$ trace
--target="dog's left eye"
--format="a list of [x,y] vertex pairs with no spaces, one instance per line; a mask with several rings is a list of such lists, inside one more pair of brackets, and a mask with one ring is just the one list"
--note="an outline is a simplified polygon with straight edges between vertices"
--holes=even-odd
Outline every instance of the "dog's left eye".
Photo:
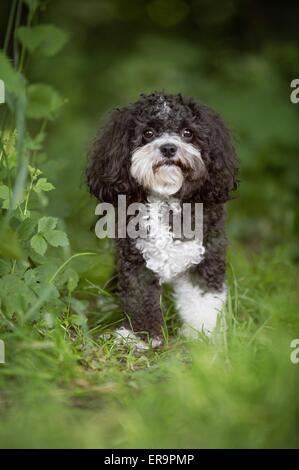
[[182,136],[183,137],[187,139],[191,139],[193,137],[193,133],[191,129],[185,128],[185,130],[184,128],[181,134]]
[[151,129],[147,129],[143,132],[143,136],[148,140],[153,138],[154,134],[154,133]]

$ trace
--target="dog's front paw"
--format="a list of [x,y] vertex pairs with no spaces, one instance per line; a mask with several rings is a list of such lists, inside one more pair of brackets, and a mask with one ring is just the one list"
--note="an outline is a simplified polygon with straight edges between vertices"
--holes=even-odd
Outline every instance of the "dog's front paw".
[[133,347],[140,352],[145,351],[151,349],[149,348],[156,349],[163,345],[163,339],[157,337],[151,339],[147,342],[139,338],[134,332],[123,326],[117,329],[114,333],[117,343]]

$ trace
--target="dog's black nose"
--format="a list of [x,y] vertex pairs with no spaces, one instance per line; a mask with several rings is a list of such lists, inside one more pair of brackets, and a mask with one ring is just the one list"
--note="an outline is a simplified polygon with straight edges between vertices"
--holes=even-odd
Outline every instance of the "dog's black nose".
[[177,150],[177,146],[175,144],[169,143],[167,143],[160,146],[160,151],[164,157],[170,158],[174,156],[176,154]]

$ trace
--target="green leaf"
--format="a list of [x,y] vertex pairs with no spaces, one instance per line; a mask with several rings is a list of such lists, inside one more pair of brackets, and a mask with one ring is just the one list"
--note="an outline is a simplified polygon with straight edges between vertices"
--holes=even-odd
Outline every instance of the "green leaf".
[[49,231],[43,233],[44,236],[48,242],[48,243],[54,247],[63,246],[68,246],[69,244],[68,238],[66,234],[63,231],[59,230],[47,230]]
[[10,198],[10,194],[9,187],[5,185],[0,185],[0,199],[3,200],[2,208],[7,209],[8,209],[9,205]]
[[36,252],[42,256],[44,255],[47,249],[47,244],[45,240],[42,235],[38,234],[37,234],[33,236],[30,241],[31,246]]
[[30,53],[37,51],[41,54],[47,56],[53,56],[64,46],[68,39],[68,35],[66,32],[59,28],[50,24],[44,24],[31,27],[24,26],[17,29],[17,36],[24,47],[29,50]]
[[40,283],[45,284],[49,283],[49,281],[57,270],[59,266],[58,263],[57,263],[48,257],[47,257],[46,261],[44,264],[37,266],[34,270]]
[[38,231],[39,233],[43,233],[56,228],[58,221],[58,219],[53,217],[43,217],[39,220],[38,225]]
[[0,259],[0,279],[5,275],[10,273],[11,271],[11,266],[9,262],[5,262],[3,259]]
[[2,79],[5,85],[6,89],[12,93],[17,96],[24,95],[25,93],[25,82],[21,75],[15,70],[6,56],[1,50],[0,52],[0,79]]
[[6,226],[1,232],[0,243],[0,254],[3,258],[14,259],[20,259],[22,256],[22,251],[19,240],[17,234],[10,226]]
[[0,185],[0,199],[7,200],[5,199],[9,199],[9,187],[5,185]]
[[33,189],[36,193],[40,193],[41,191],[45,191],[45,192],[53,190],[55,188],[52,183],[48,182],[46,178],[40,178],[37,182]]
[[29,218],[27,218],[23,221],[22,221],[17,230],[18,236],[21,241],[26,241],[30,239],[35,231],[36,222]]
[[31,305],[36,301],[36,297],[31,289],[26,285],[24,281],[20,279],[17,275],[13,274],[9,274],[4,276],[0,280],[0,295],[1,305],[3,309],[8,315],[12,315],[14,313],[24,313],[30,305]]
[[[36,168],[31,166],[32,165],[28,165],[28,170],[31,177],[31,178],[35,179],[42,174],[42,171]],[[30,145],[27,144],[27,148],[31,150],[36,150],[31,148],[30,149]]]
[[42,84],[36,84],[30,85],[27,89],[27,115],[29,118],[36,119],[46,118],[53,119],[55,118],[59,110],[65,101],[59,94],[56,90],[54,90],[51,86]]
[[[10,204],[10,197],[14,196],[11,194],[10,196],[10,192],[8,186],[4,185],[0,185],[0,201],[1,199],[3,200],[2,207],[4,209],[8,209]],[[19,196],[19,200],[16,203],[16,207],[17,207],[25,200],[26,196],[25,194]]]
[[77,272],[74,269],[70,268],[67,271],[68,280],[67,282],[67,286],[68,290],[70,293],[74,291],[76,288],[78,284],[79,280],[79,276]]
[[[49,284],[48,279],[46,280],[42,277],[39,275],[39,271],[35,269],[28,269],[25,274],[24,277],[27,286],[29,286],[38,297],[42,297],[45,290],[48,288]],[[51,290],[50,295],[47,300],[51,300],[59,298],[59,292],[55,286],[53,285]]]

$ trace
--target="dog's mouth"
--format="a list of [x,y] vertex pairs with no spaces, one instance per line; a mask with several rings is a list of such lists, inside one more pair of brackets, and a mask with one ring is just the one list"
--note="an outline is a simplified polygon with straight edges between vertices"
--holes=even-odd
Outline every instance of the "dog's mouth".
[[160,167],[169,166],[175,166],[179,167],[182,171],[187,171],[188,169],[186,165],[178,159],[172,159],[164,158],[154,164],[153,167],[153,171],[156,172]]

